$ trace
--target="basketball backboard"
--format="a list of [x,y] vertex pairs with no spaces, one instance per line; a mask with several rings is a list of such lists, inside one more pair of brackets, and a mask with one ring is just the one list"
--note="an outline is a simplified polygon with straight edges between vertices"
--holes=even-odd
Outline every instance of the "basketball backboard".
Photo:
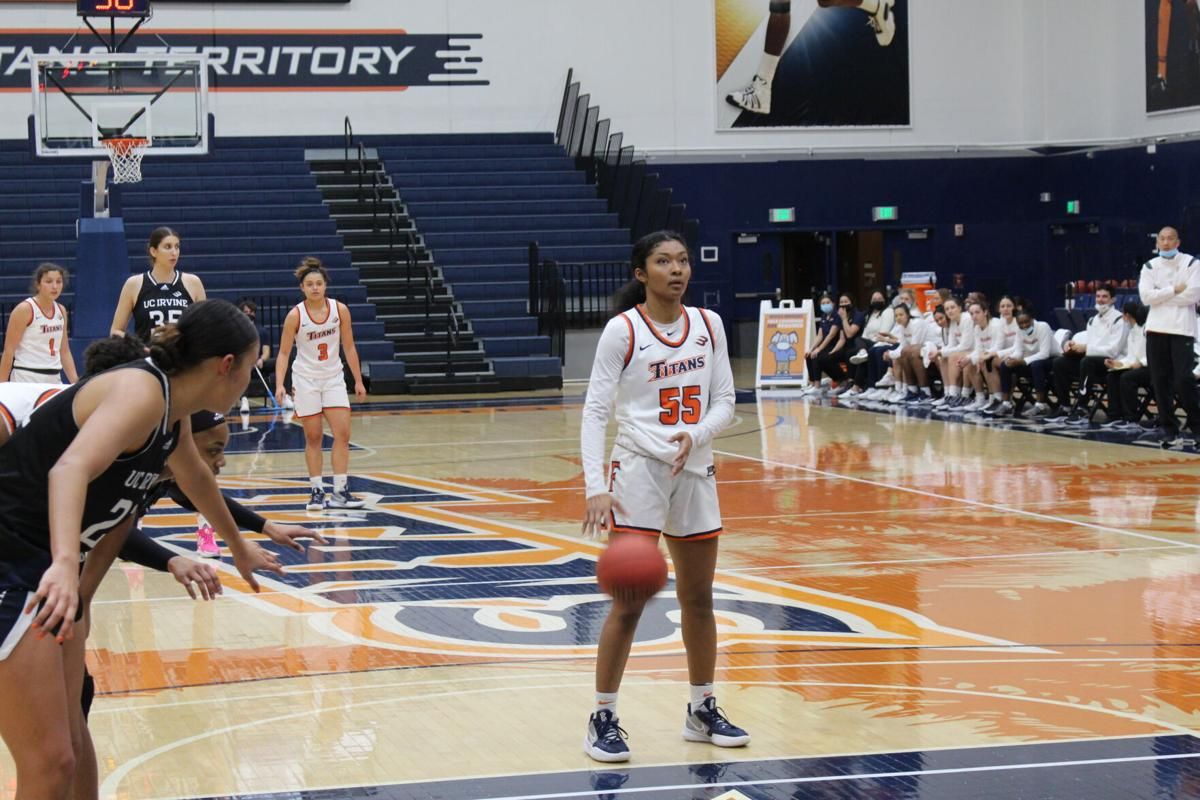
[[37,55],[32,58],[33,130],[37,157],[108,158],[108,151],[103,145],[103,139],[133,137],[149,140],[147,155],[202,155],[208,153],[208,76],[205,55],[193,54],[88,52]]

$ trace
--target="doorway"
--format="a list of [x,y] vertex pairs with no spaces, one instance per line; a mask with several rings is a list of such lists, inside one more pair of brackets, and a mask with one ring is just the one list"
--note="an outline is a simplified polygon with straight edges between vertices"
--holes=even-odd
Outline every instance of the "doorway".
[[814,231],[783,235],[782,262],[782,296],[800,305],[806,299],[815,299],[829,286],[828,267],[830,259],[831,233]]
[[884,238],[882,229],[862,231],[839,231],[836,235],[837,268],[836,277],[837,292],[849,294],[857,308],[865,308],[872,293],[885,287]]

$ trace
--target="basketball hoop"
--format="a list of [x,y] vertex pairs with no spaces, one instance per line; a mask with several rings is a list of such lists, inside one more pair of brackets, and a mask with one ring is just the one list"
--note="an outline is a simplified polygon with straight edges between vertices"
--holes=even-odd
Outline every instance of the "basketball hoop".
[[113,183],[119,184],[140,182],[142,180],[141,163],[144,155],[150,144],[149,139],[141,137],[115,137],[100,140],[100,144],[108,150],[113,169]]

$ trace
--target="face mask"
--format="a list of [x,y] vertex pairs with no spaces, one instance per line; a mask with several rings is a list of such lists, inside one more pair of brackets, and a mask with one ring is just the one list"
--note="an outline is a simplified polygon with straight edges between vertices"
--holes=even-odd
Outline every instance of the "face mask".
[[1028,338],[1032,337],[1035,333],[1035,328],[1031,326],[1030,328],[1025,329],[1021,329],[1021,334]]
[[832,313],[833,309],[833,305],[830,303],[822,303],[820,307],[823,313],[828,314]]
[[1159,250],[1159,256],[1167,259],[1171,259],[1175,257],[1179,252],[1178,247],[1170,250]]
[[1094,304],[1098,314],[1103,314],[1113,307],[1112,306],[1111,303],[1104,303],[1098,302]]
[[871,309],[874,311],[883,311],[886,307],[886,302],[881,300],[879,301],[873,301],[871,304]]

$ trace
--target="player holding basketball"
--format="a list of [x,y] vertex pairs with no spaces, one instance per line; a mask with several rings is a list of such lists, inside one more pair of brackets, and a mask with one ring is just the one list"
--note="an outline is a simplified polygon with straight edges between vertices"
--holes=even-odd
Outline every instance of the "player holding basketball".
[[169,227],[158,227],[151,232],[147,246],[151,269],[144,273],[128,278],[122,288],[111,328],[113,334],[124,335],[132,316],[135,333],[143,342],[148,342],[154,327],[177,321],[186,308],[207,298],[200,277],[176,270],[181,251],[181,241],[179,235]]
[[16,306],[10,314],[4,342],[3,354],[0,358],[0,380],[13,382],[61,384],[61,373],[65,371],[69,382],[74,383],[78,377],[68,341],[67,318],[66,311],[57,301],[65,287],[67,276],[64,268],[52,263],[43,263],[36,268],[32,280],[32,296]]
[[[763,55],[757,72],[747,86],[727,96],[727,102],[755,114],[770,115],[772,87],[776,71],[789,35],[791,20],[791,0],[770,0],[769,8],[770,12]],[[821,8],[846,7],[860,9],[869,15],[868,23],[874,31],[879,45],[885,48],[891,44],[895,33],[895,21],[893,11],[896,0],[816,0]]]
[[98,581],[122,545],[135,511],[168,463],[179,486],[214,523],[229,544],[242,577],[257,590],[254,569],[282,570],[276,557],[242,538],[221,499],[213,474],[195,450],[189,416],[208,407],[227,408],[237,400],[247,383],[259,343],[252,325],[232,304],[216,300],[197,304],[153,335],[150,358],[96,375],[67,388],[50,400],[0,450],[0,733],[17,766],[17,798],[65,798],[73,783],[83,796],[96,792],[95,759],[82,733],[81,692],[85,630],[75,631],[81,584]]
[[[681,304],[692,271],[686,242],[675,232],[662,231],[645,236],[632,247],[633,280],[619,291],[614,301],[619,313],[608,323],[598,345],[583,413],[581,436],[587,503],[582,533],[656,537],[664,533],[674,567],[691,690],[683,731],[684,739],[730,747],[746,745],[751,736],[724,717],[713,692],[717,642],[713,605],[713,585],[721,524],[711,445],[712,439],[733,420],[735,394],[722,323],[716,314]],[[599,640],[596,674],[596,705],[587,726],[584,750],[595,760],[606,762],[626,761],[630,754],[616,712],[617,693],[646,599],[619,598],[615,596]],[[604,466],[605,430],[615,402],[618,430],[607,484]]]
[[[365,503],[348,490],[349,443],[351,426],[349,401],[339,351],[343,351],[354,380],[355,396],[361,400],[366,397],[348,309],[345,304],[325,297],[330,276],[318,258],[306,257],[294,273],[306,298],[289,312],[284,323],[276,366],[276,400],[282,406],[287,398],[284,383],[293,343],[297,351],[293,372],[294,408],[305,432],[305,458],[311,485],[311,495],[307,510],[320,510],[327,504],[333,508],[361,508]],[[333,439],[331,458],[333,473],[333,491],[326,498],[322,475],[323,419],[328,421]]]

